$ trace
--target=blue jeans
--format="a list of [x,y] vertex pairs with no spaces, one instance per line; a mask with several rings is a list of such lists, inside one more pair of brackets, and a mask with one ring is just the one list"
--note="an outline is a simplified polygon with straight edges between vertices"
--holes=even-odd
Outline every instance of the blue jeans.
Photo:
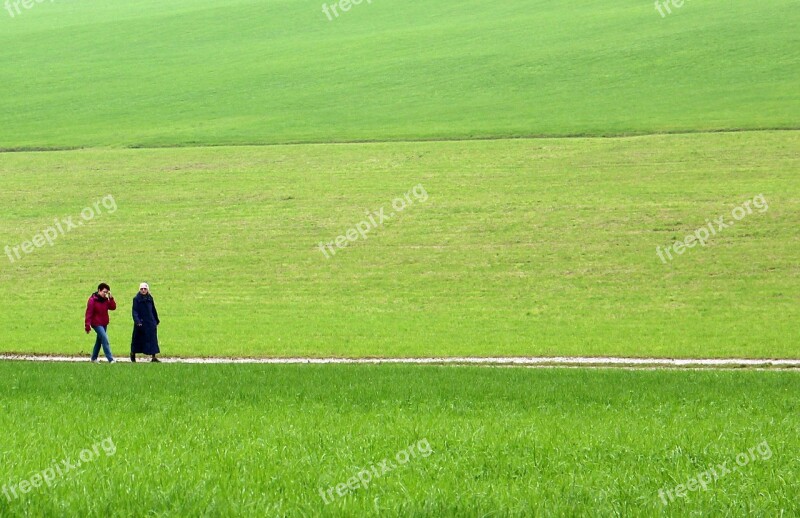
[[106,328],[105,326],[94,326],[93,328],[97,334],[97,338],[94,347],[91,359],[93,361],[98,358],[101,344],[106,357],[109,362],[113,360]]

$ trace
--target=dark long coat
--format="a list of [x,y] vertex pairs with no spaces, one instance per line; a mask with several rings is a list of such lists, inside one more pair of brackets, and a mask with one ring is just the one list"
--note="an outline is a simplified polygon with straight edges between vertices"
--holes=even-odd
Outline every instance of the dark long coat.
[[143,295],[139,292],[133,300],[132,309],[132,313],[134,324],[131,347],[131,352],[152,355],[160,353],[157,334],[157,327],[160,322],[153,298],[150,294]]

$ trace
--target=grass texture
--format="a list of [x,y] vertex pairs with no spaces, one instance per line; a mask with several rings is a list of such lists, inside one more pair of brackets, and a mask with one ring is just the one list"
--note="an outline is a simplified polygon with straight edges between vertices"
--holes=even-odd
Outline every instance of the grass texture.
[[800,14],[793,0],[690,2],[662,18],[651,1],[617,0],[611,2],[518,0],[503,2],[471,0],[414,1],[378,0],[365,2],[329,21],[317,0],[191,0],[115,2],[100,0],[60,0],[35,4],[14,17],[0,9],[0,80],[6,94],[0,97],[0,148],[42,148],[80,146],[157,146],[537,136],[596,135],[732,129],[798,128],[799,113],[800,53],[796,35]]
[[[160,331],[164,353],[175,356],[425,356],[604,355],[700,357],[797,357],[798,282],[800,192],[797,132],[763,132],[603,139],[567,139],[95,151],[6,154],[0,165],[0,205],[10,208],[0,219],[0,246],[18,246],[54,224],[54,217],[80,219],[81,211],[110,194],[117,210],[104,209],[93,219],[18,259],[0,252],[0,329],[4,329],[0,351],[88,354],[95,338],[82,334],[86,298],[102,280],[109,283],[120,304],[109,329],[113,350],[124,357],[130,344],[130,304],[141,280],[149,281],[163,321]],[[318,244],[332,242],[381,209],[389,216],[398,197],[407,207],[326,259]],[[721,216],[733,225],[664,264],[656,253]],[[732,209],[761,194],[768,206],[734,222]],[[409,196],[403,196],[420,184],[428,198]]]
[[[692,514],[787,516],[798,514],[798,430],[797,372],[650,371],[379,366],[213,366],[122,364],[112,366],[0,363],[0,428],[0,485],[15,486],[61,460],[78,461],[83,451],[104,440],[109,447],[81,466],[17,499],[0,496],[2,516],[107,516],[111,515],[274,516],[565,516],[586,515],[686,516]],[[346,482],[362,470],[382,465],[394,469],[326,504],[319,491]],[[731,470],[684,498],[658,496],[723,463]],[[423,441],[429,445],[428,456],[405,457],[397,453]],[[760,445],[761,449],[747,459],[738,456]]]

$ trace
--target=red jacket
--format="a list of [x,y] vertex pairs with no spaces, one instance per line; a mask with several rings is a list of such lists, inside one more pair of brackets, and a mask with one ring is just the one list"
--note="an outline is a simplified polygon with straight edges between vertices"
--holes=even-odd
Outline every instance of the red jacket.
[[91,327],[100,326],[107,326],[109,323],[109,316],[108,312],[116,309],[116,301],[112,298],[106,299],[95,293],[88,299],[85,320],[85,330],[88,332]]

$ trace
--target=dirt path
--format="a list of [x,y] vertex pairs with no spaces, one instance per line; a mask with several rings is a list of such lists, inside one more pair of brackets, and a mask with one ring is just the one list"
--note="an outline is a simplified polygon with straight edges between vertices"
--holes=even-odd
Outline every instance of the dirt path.
[[[782,368],[800,368],[800,359],[684,359],[650,358],[596,357],[471,357],[387,358],[195,358],[163,358],[162,363],[207,364],[427,364],[549,366],[652,368],[656,367],[721,368],[738,368],[742,367],[761,368],[777,367]],[[89,362],[89,358],[85,356],[33,355],[0,354],[0,360],[11,361],[52,362]],[[119,363],[130,363],[128,357],[119,358]],[[140,362],[146,363],[150,360],[140,356]]]

